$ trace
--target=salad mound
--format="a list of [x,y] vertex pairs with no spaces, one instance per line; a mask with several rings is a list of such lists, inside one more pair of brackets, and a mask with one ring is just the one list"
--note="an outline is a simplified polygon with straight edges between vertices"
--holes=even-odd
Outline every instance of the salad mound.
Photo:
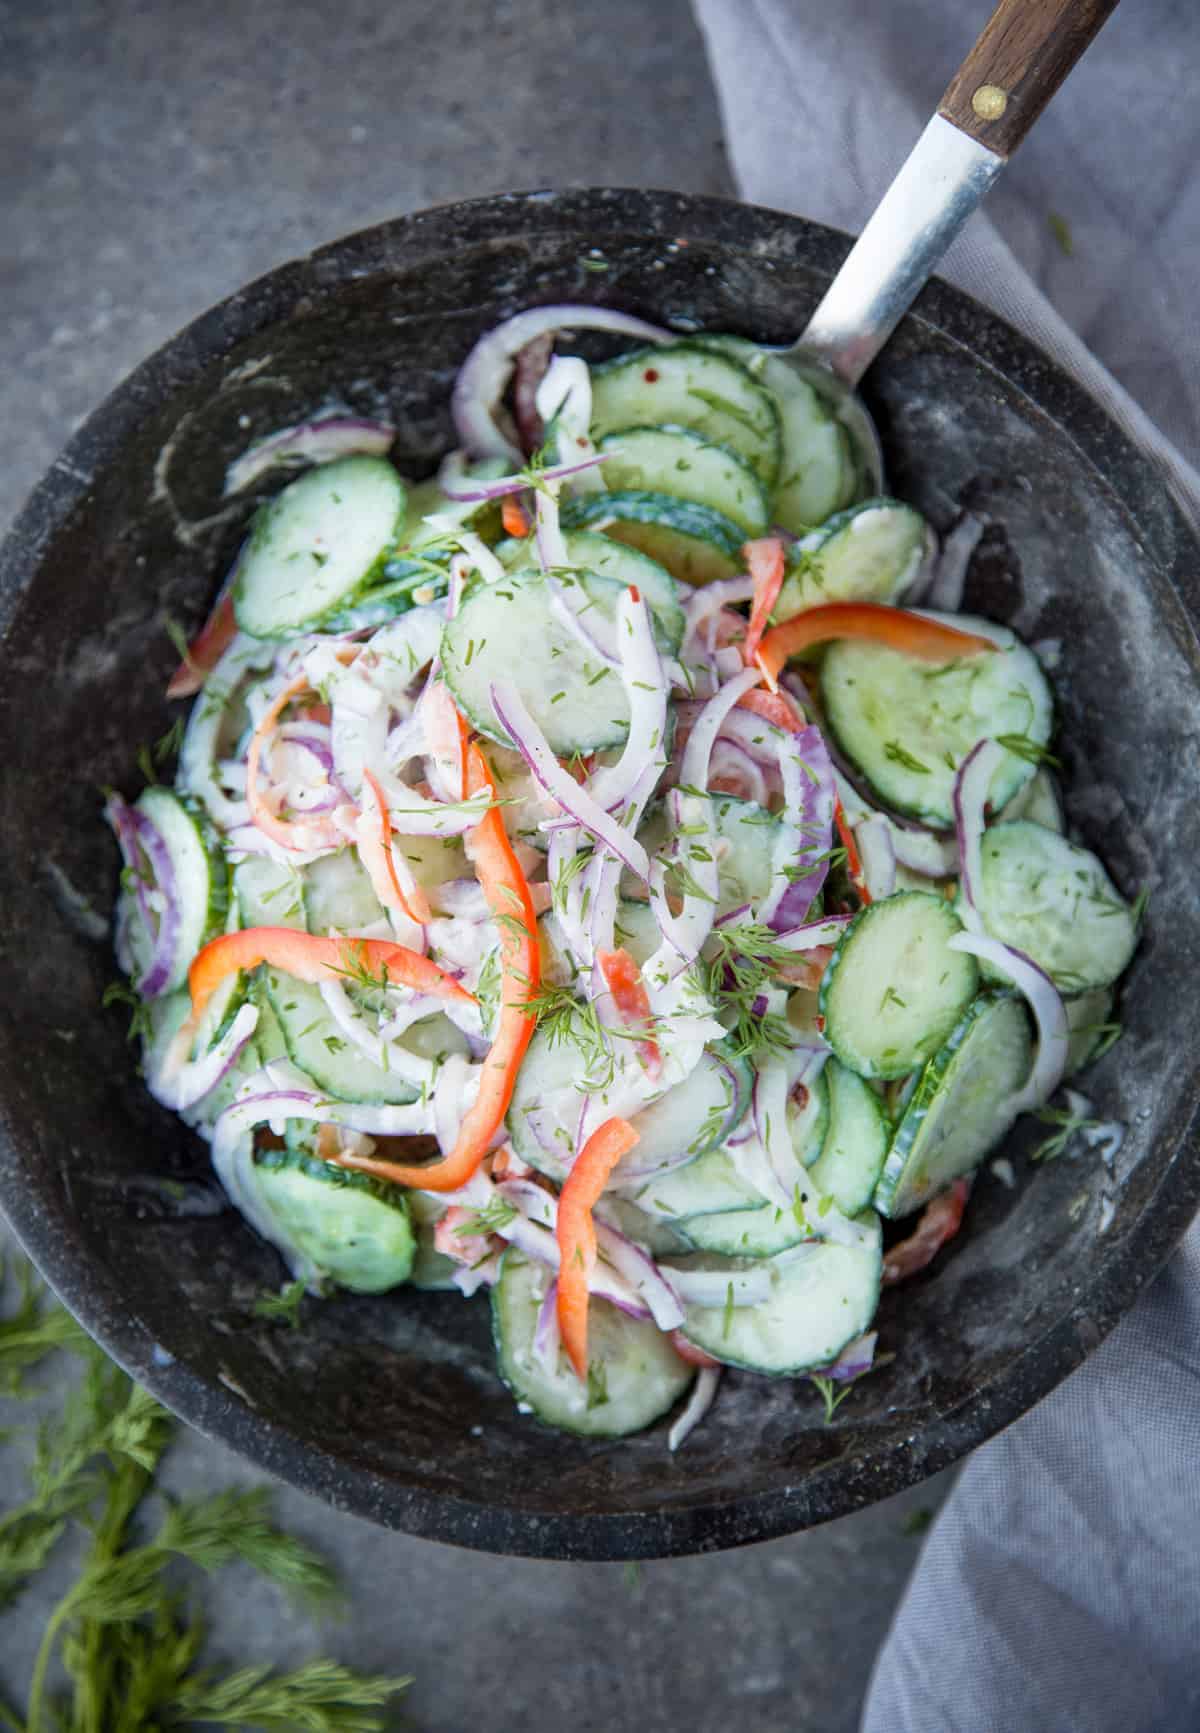
[[[1111,1044],[1113,989],[1136,947],[1139,921],[1095,856],[1067,837],[1048,752],[1055,708],[1043,664],[1008,628],[961,613],[962,532],[944,549],[913,507],[877,494],[833,412],[781,359],[737,337],[671,335],[600,308],[556,307],[519,314],[475,346],[453,392],[460,444],[429,482],[401,478],[389,427],[333,409],[252,445],[226,478],[233,496],[301,470],[254,511],[234,568],[168,692],[193,699],[173,783],[106,806],[123,858],[117,955],[137,997],[147,1087],[207,1140],[228,1198],[314,1296],[415,1287],[490,1294],[499,1369],[523,1409],[580,1435],[625,1436],[683,1404],[667,1434],[674,1450],[709,1408],[723,1367],[816,1380],[826,1397],[871,1369],[880,1286],[922,1270],[959,1228],[975,1171],[1023,1113],[1045,1109],[1061,1082]],[[594,327],[640,343],[600,366],[553,348],[563,331]]]

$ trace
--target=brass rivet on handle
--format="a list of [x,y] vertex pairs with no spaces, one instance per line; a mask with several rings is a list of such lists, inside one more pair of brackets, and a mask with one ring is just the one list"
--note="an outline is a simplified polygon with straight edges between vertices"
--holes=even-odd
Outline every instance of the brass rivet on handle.
[[976,89],[971,100],[973,111],[983,121],[995,121],[1002,117],[1007,106],[1008,93],[1000,87],[990,84],[985,84]]

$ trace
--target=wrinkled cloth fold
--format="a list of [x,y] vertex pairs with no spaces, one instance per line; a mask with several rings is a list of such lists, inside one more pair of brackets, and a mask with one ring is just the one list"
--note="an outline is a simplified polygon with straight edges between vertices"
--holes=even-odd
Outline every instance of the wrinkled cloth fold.
[[[1200,1726],[1200,1233],[1194,1226],[1182,1250],[1106,1342],[1060,1388],[970,1459],[937,1521],[876,1663],[862,1720],[863,1733],[1188,1733]],[[1184,509],[1200,522],[1200,109],[1194,102],[1200,51],[1193,0],[1129,0],[1110,20],[948,255],[940,274],[997,311],[1065,366],[1163,469]],[[743,197],[857,232],[908,152],[987,14],[955,0],[694,0],[721,102],[730,159]]]
[[[1200,108],[1193,99],[1200,68],[1200,39],[1192,0],[1140,0],[1118,8],[948,254],[939,273],[1007,318],[1070,371],[1167,471],[1184,507],[1200,519],[1200,249]],[[742,197],[858,232],[901,165],[987,14],[954,0],[694,0],[720,99],[729,156]]]

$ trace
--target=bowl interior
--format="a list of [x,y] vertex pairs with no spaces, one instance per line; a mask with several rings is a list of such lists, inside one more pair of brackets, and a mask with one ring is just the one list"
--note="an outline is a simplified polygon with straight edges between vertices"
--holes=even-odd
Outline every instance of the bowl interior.
[[220,498],[225,464],[252,439],[334,400],[395,421],[400,468],[422,474],[450,442],[447,401],[455,369],[480,331],[529,302],[593,299],[674,323],[782,340],[795,333],[841,255],[842,238],[794,219],[711,200],[591,192],[494,199],[383,225],[273,274],[207,315],[146,365],[93,417],[36,495],[4,552],[8,625],[0,690],[4,838],[0,890],[9,989],[0,1003],[0,1197],[23,1239],[70,1305],[120,1360],[189,1419],[310,1490],[396,1527],[484,1548],[562,1556],[640,1556],[734,1545],[843,1513],[938,1468],[1021,1412],[1094,1346],[1181,1234],[1200,1192],[1192,1124],[1198,1087],[1188,1030],[1200,932],[1191,868],[1200,854],[1197,758],[1196,550],[1157,476],[1092,405],[1027,344],[963,297],[934,284],[872,372],[866,394],[883,436],[892,488],[944,530],[968,507],[988,524],[968,576],[967,605],[1063,648],[1056,678],[1070,816],[1128,894],[1153,887],[1147,935],[1121,997],[1125,1037],[1084,1084],[1100,1116],[1124,1120],[1129,1132],[1111,1173],[1089,1157],[1025,1171],[1037,1126],[1009,1138],[1016,1188],[983,1170],[962,1236],[929,1275],[886,1295],[880,1316],[882,1365],[826,1425],[809,1384],[727,1375],[715,1410],[677,1458],[666,1452],[664,1428],[612,1445],[561,1437],[518,1413],[495,1373],[487,1303],[414,1293],[309,1306],[299,1332],[256,1319],[253,1302],[282,1279],[280,1261],[222,1202],[202,1145],[144,1094],[119,1012],[98,1009],[116,965],[82,905],[106,917],[115,892],[117,855],[100,817],[102,787],[137,788],[136,752],[172,722],[162,692],[174,658],[164,622],[197,623],[236,547],[248,507]]

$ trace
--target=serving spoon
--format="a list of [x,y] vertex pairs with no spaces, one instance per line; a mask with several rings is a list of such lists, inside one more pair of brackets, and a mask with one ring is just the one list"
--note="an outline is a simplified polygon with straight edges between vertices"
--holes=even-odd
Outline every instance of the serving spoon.
[[882,454],[876,429],[854,388],[1007,162],[1117,4],[1117,0],[1002,0],[950,83],[929,123],[862,231],[796,343],[770,352],[802,376],[844,426],[870,493],[883,492]]

